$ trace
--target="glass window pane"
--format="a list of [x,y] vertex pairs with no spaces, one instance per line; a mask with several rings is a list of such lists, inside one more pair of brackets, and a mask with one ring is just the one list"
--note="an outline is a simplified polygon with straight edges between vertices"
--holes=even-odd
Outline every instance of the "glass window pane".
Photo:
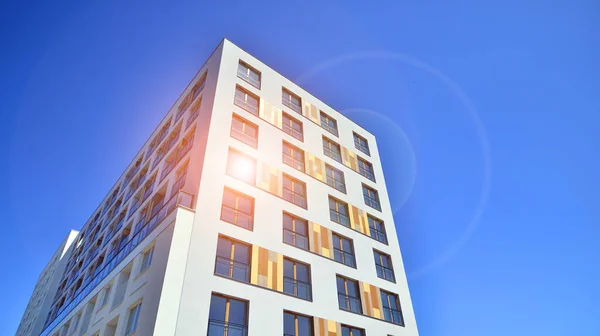
[[227,300],[226,298],[219,296],[213,295],[211,299],[210,307],[209,316],[211,319],[215,319],[221,321],[225,321],[226,302]]
[[230,299],[229,316],[229,323],[234,323],[244,325],[246,324],[246,302],[238,301],[239,300]]
[[311,319],[307,317],[303,316],[298,316],[298,336],[308,336],[312,335],[312,330],[311,325],[312,327]]
[[227,258],[230,258],[230,255],[232,243],[229,239],[219,238],[217,248],[217,255],[220,256]]
[[239,244],[239,243],[235,245],[234,256],[234,260],[240,262],[242,262],[248,264],[249,262],[249,254],[250,254],[249,250],[249,246],[248,246],[244,244]]
[[300,281],[309,282],[309,274],[308,267],[307,265],[301,264],[297,263],[299,264],[296,264],[296,279]]
[[289,335],[295,335],[295,316],[289,313],[285,312],[284,315],[284,334]]

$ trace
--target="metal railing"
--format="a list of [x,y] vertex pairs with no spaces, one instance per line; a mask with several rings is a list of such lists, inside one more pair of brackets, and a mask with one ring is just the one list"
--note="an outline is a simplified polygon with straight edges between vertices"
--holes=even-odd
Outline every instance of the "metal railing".
[[391,308],[383,307],[383,313],[384,320],[400,325],[404,326],[404,322],[402,312]]
[[[53,319],[48,319],[52,321],[46,325],[40,336],[46,336],[89,294],[98,286],[100,282],[106,278],[110,272],[114,270],[157,226],[168,215],[176,209],[178,195],[175,195],[164,205],[162,210],[153,218],[136,234],[123,246],[119,250],[110,261],[107,257],[107,261],[95,277],[78,295],[74,296],[70,302],[63,304]],[[191,202],[191,198],[182,198],[182,201]],[[186,204],[185,206],[191,207]]]
[[215,263],[215,268],[214,273],[240,281],[244,282],[249,283],[250,279],[250,266],[249,264],[233,260],[225,257],[217,256]]
[[227,322],[213,319],[209,319],[208,332],[208,336],[248,336],[247,326],[245,325]]
[[297,297],[302,298],[308,300],[312,300],[312,295],[311,284],[307,282],[302,281],[289,277],[284,277],[283,279],[284,291],[285,293],[293,295]]
[[238,68],[238,72],[237,73],[238,77],[249,83],[255,87],[260,89],[260,85],[261,85],[260,79],[252,78],[244,69]]
[[338,299],[339,307],[340,309],[362,314],[362,308],[360,298],[353,297],[346,295],[342,293],[338,293]]
[[259,104],[257,100],[255,104],[252,104],[242,97],[236,95],[234,100],[234,104],[251,113],[255,115],[258,115],[258,110],[259,108],[258,106]]

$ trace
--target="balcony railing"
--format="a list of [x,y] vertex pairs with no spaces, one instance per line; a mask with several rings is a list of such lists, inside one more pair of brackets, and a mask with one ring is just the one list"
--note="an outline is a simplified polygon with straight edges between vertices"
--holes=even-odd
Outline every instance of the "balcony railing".
[[162,150],[157,156],[152,164],[152,168],[150,169],[153,169],[160,163],[166,152],[166,150]]
[[338,293],[338,297],[339,307],[340,309],[362,314],[362,308],[360,298],[353,297],[346,295],[342,293]]
[[250,265],[246,263],[241,262],[219,256],[216,257],[215,268],[214,273],[220,275],[240,281],[248,283],[250,282]]
[[[107,256],[107,261],[98,273],[82,291],[69,302],[63,305],[54,318],[49,319],[50,323],[46,326],[40,336],[47,336],[89,293],[99,285],[100,282],[105,279],[110,272],[111,272],[149,235],[163,219],[167,217],[176,208],[178,195],[174,195],[163,207],[163,209],[152,219],[136,234],[129,241],[126,245],[122,246],[116,254],[110,258]],[[187,207],[192,207],[191,202],[191,194],[184,198],[180,198],[182,202],[191,203],[189,204],[181,204]]]
[[186,175],[188,174],[184,173],[183,175],[178,178],[178,179],[173,185],[171,189],[171,195],[178,193],[185,183]]
[[294,279],[290,277],[283,277],[284,292],[291,295],[308,300],[312,300],[312,292],[310,283]]
[[209,319],[208,334],[210,336],[216,335],[223,336],[248,336],[247,330],[247,326],[213,319]]
[[175,160],[172,160],[172,161],[165,163],[165,165],[162,172],[160,177],[160,181],[163,181],[166,176],[170,173],[175,165]]
[[245,100],[244,97],[236,95],[234,100],[234,104],[251,113],[255,115],[258,115],[258,101],[254,102],[251,103]]
[[180,161],[190,150],[193,144],[193,137],[181,148],[180,148],[178,153],[177,154],[177,161]]
[[255,87],[260,89],[260,84],[261,86],[260,79],[254,78],[250,76],[248,72],[245,71],[245,69],[238,68],[238,72],[237,73],[238,77],[249,83]]
[[185,128],[187,129],[193,122],[199,114],[200,108],[200,106],[197,106],[189,117],[186,123]]

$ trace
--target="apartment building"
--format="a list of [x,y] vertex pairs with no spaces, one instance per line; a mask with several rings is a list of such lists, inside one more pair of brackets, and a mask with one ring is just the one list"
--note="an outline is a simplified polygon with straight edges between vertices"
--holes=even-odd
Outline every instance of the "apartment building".
[[214,335],[373,336],[377,335],[412,336],[418,334],[375,137],[373,135],[229,41],[223,39],[84,226],[60,280],[41,336],[88,335],[92,336],[155,335]]
[[65,237],[40,274],[17,330],[16,336],[22,336],[39,335],[44,326],[44,317],[48,314],[59,284],[59,279],[62,275],[73,250],[73,244],[78,234],[77,230],[71,230],[67,236]]

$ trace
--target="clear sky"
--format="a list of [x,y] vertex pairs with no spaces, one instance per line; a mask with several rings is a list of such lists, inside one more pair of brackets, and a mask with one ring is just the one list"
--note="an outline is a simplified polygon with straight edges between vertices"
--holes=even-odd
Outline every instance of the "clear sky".
[[267,6],[250,2],[206,1],[63,1],[32,1],[4,1],[0,13],[1,164],[0,201],[3,233],[0,237],[0,335],[14,334],[40,271],[70,228],[80,228],[216,45],[224,36],[370,130],[378,137],[418,325],[422,336],[463,336],[600,335],[600,196],[600,102],[600,3],[596,1],[406,1],[359,3],[344,1],[277,1]]

